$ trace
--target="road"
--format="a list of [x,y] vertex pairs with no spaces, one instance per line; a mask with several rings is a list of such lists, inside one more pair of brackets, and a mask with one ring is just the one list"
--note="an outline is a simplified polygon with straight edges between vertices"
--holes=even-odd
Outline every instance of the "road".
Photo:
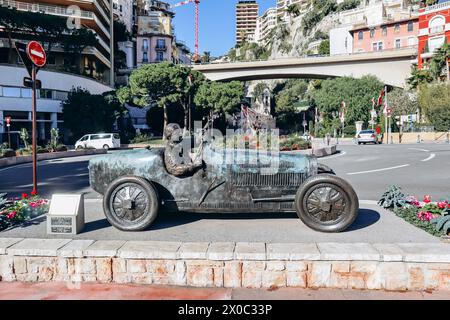
[[[355,189],[360,199],[369,200],[378,200],[380,196],[388,186],[393,184],[401,186],[406,193],[421,197],[427,193],[436,199],[443,198],[450,198],[450,169],[450,144],[409,144],[407,145],[342,145],[338,146],[339,153],[330,157],[318,159],[319,161],[333,168],[337,174],[351,183]],[[87,167],[89,159],[96,156],[85,156],[81,157],[51,160],[39,162],[38,170],[39,186],[38,190],[41,195],[49,197],[54,193],[85,192],[88,199],[99,198],[99,195],[89,188],[88,173]],[[31,164],[24,164],[12,167],[0,168],[0,193],[4,192],[12,196],[19,196],[24,192],[28,192],[32,189],[31,170]]]
[[[405,192],[419,196],[430,194],[436,199],[449,196],[450,166],[450,146],[445,144],[421,144],[419,145],[345,145],[339,146],[340,154],[319,160],[335,169],[338,175],[348,180],[354,187],[360,199],[360,211],[357,220],[346,232],[335,234],[326,234],[313,231],[301,223],[294,213],[252,214],[245,213],[233,214],[161,214],[152,226],[147,231],[136,233],[119,231],[110,226],[104,217],[101,204],[101,197],[89,188],[87,165],[90,157],[83,157],[44,161],[39,163],[39,192],[49,198],[53,192],[64,193],[86,192],[86,226],[84,232],[70,238],[174,241],[235,241],[278,242],[386,242],[431,242],[439,240],[405,222],[391,213],[376,206],[375,202],[387,187],[392,184],[401,185]],[[31,190],[31,165],[24,165],[0,169],[0,193],[8,191],[12,197]],[[44,218],[39,218],[27,224],[1,233],[2,237],[28,237],[43,238],[48,237]]]

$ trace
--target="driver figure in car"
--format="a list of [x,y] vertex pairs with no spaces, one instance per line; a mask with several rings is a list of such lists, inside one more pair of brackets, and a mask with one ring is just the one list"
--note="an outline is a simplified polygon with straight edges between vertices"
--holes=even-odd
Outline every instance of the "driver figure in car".
[[164,134],[166,141],[166,147],[164,153],[164,160],[167,171],[171,174],[178,177],[186,176],[194,174],[198,169],[202,167],[203,163],[201,157],[197,157],[194,161],[191,159],[189,150],[184,151],[182,141],[183,139],[182,130],[178,124],[168,124],[164,130]]

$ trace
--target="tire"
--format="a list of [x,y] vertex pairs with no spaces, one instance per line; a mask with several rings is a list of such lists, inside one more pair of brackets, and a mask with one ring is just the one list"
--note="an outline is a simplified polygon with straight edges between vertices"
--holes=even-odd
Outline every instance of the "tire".
[[81,150],[84,148],[80,145],[79,144],[76,148],[76,150]]
[[106,218],[116,228],[123,231],[141,231],[145,229],[153,223],[157,216],[159,208],[159,201],[157,192],[152,183],[140,177],[132,176],[124,176],[115,180],[108,186],[103,199],[103,207]]
[[[358,214],[359,204],[358,198],[354,190],[350,184],[341,178],[333,175],[325,174],[320,174],[308,178],[298,189],[295,200],[295,208],[298,216],[307,226],[314,230],[322,232],[340,232],[348,228],[355,220]],[[314,215],[310,211],[316,211]]]
[[358,142],[358,145],[361,145],[361,142]]
[[109,145],[105,144],[104,146],[103,144],[103,149],[105,150],[109,150],[110,146],[109,148]]

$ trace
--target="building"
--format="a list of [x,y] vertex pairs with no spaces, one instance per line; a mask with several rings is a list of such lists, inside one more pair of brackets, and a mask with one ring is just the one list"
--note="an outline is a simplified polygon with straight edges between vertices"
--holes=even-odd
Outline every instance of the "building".
[[[70,59],[61,43],[53,43],[48,53],[47,68],[51,68],[70,72],[74,72],[94,78],[105,83],[112,84],[114,80],[112,69],[111,31],[112,19],[109,0],[87,0],[82,2],[73,0],[23,0],[19,1],[5,0],[0,0],[0,6],[15,9],[19,12],[42,13],[53,16],[57,16],[73,24],[73,28],[85,28],[91,30],[95,35],[98,41],[97,45],[85,47],[82,52],[79,58]],[[0,26],[0,63],[14,63],[18,62],[18,58],[14,50],[12,60],[9,54],[9,48],[8,33],[5,27]],[[15,29],[13,33],[13,40],[21,40],[28,41],[27,30],[19,30]]]
[[418,22],[418,17],[410,17],[412,18],[395,21],[388,21],[380,25],[372,26],[357,27],[349,31],[353,36],[353,53],[357,53],[366,52],[399,49],[417,46]]
[[353,9],[340,12],[338,16],[338,26],[330,30],[330,54],[333,55],[373,51],[376,43],[377,50],[396,49],[416,45],[417,25],[418,8],[412,5],[406,0],[371,0],[361,2],[361,5]]
[[174,39],[172,21],[174,14],[170,8],[169,4],[164,2],[151,0],[138,0],[137,23],[137,66],[149,63],[155,63],[165,61],[172,61],[173,51],[172,43]]
[[[47,14],[53,17],[61,17],[65,26],[66,22],[72,22],[74,27],[89,29],[93,32],[99,42],[95,46],[84,47],[78,55],[69,54],[61,43],[55,42],[49,47],[49,43],[42,43],[47,52],[47,65],[39,71],[38,78],[42,84],[42,89],[37,91],[37,127],[38,143],[44,146],[50,137],[50,128],[63,128],[62,111],[62,102],[67,99],[69,91],[77,87],[89,90],[92,94],[100,94],[112,90],[111,83],[113,79],[111,57],[111,32],[112,18],[109,0],[86,0],[82,2],[69,0],[40,0],[36,1],[26,0],[20,1],[0,0],[0,6],[5,10],[16,9],[18,14],[22,12]],[[10,50],[7,26],[0,26],[0,143],[8,141],[8,132],[10,133],[12,146],[17,147],[19,139],[18,134],[22,127],[31,132],[31,89],[23,87],[23,80],[28,74],[21,62],[14,49]],[[31,38],[26,29],[19,28],[12,29],[12,40],[27,42]],[[6,116],[11,118],[11,127],[7,127],[5,121]]]
[[277,8],[268,8],[262,16],[258,17],[257,22],[257,27],[254,36],[254,41],[262,45],[266,45],[269,39],[270,32],[277,26]]
[[419,25],[418,36],[419,40],[418,49],[418,67],[422,68],[427,65],[428,61],[432,57],[435,50],[443,45],[446,40],[450,43],[450,2],[448,1],[423,8],[420,8],[419,13]]
[[257,25],[257,21],[259,13],[259,6],[257,2],[253,0],[239,0],[236,5],[236,44],[238,45],[245,41],[250,37],[254,36],[256,29]]

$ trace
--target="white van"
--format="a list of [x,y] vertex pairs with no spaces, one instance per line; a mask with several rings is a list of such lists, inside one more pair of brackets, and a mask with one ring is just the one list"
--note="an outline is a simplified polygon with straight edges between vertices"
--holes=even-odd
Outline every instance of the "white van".
[[119,134],[115,133],[103,133],[99,134],[89,134],[84,136],[75,143],[75,149],[89,148],[102,149],[102,148],[107,150],[114,148],[120,148],[121,144]]

